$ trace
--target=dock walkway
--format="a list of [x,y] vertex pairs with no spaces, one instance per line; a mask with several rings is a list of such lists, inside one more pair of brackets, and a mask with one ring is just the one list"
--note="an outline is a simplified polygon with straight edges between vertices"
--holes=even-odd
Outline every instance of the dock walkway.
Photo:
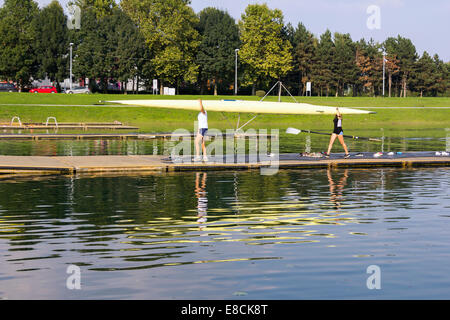
[[405,154],[401,157],[392,157],[372,158],[368,157],[344,159],[338,155],[334,158],[326,159],[322,158],[318,159],[301,157],[297,154],[280,154],[279,159],[267,157],[251,161],[248,155],[239,161],[235,159],[218,159],[211,156],[208,162],[192,162],[190,158],[180,158],[173,161],[166,156],[154,155],[99,156],[57,156],[53,157],[39,156],[0,156],[0,176],[13,174],[30,175],[57,174],[100,173],[139,172],[166,172],[189,171],[242,170],[266,168],[270,167],[280,169],[306,169],[336,167],[355,168],[396,167],[413,167],[436,166],[445,167],[450,166],[450,156],[433,156],[432,152],[412,156]]

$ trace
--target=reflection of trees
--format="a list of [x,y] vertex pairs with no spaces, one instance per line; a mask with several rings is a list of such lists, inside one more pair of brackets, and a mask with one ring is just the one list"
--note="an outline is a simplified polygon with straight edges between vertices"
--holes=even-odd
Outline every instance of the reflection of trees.
[[144,155],[149,154],[153,154],[155,141],[160,150],[164,142],[160,139],[152,140],[120,139],[109,139],[97,140],[85,139],[83,140],[37,140],[39,141],[26,140],[22,141],[18,140],[0,140],[0,155],[35,156],[77,156],[100,155],[118,155],[139,154]]
[[[80,178],[72,179],[61,177],[44,180],[29,180],[10,183],[3,181],[0,185],[0,237],[10,239],[11,245],[20,245],[21,240],[38,241],[43,238],[62,237],[78,238],[86,243],[105,236],[140,234],[158,237],[169,236],[172,230],[182,234],[189,231],[186,226],[193,223],[198,207],[198,199],[195,195],[195,189],[197,174],[188,172],[173,174],[158,174],[146,176],[135,176]],[[298,201],[304,209],[322,210],[322,206],[329,206],[330,190],[337,195],[335,201],[342,195],[347,200],[342,204],[357,203],[358,208],[381,206],[389,206],[400,201],[405,208],[412,206],[414,191],[418,184],[417,177],[424,176],[418,170],[380,169],[336,169],[331,172],[324,170],[282,170],[275,176],[261,176],[258,171],[208,173],[208,182],[206,186],[206,174],[198,177],[198,187],[204,189],[208,196],[208,210],[223,209],[228,215],[231,211],[239,216],[238,207],[244,208],[250,203],[267,203],[274,201],[282,205],[283,201]],[[219,218],[215,215],[209,219],[212,223]],[[330,185],[330,173],[335,186]]]
[[[330,188],[329,175],[326,170],[280,170],[278,174],[274,176],[262,176],[257,172],[252,172],[238,177],[239,193],[239,198],[241,202],[254,201],[267,201],[271,199],[281,199],[287,196],[288,191],[294,191],[298,199],[302,199],[305,204],[320,203],[320,198],[327,194],[329,200]],[[359,197],[362,207],[368,194],[358,196],[358,190],[375,191],[370,196],[370,200],[377,200],[389,202],[396,202],[401,200],[405,205],[413,200],[413,191],[409,192],[417,183],[416,177],[410,174],[410,171],[395,169],[381,168],[383,169],[335,169],[332,173],[335,184],[341,184],[341,182],[348,186],[338,191],[343,194],[351,192],[354,201]],[[401,190],[401,194],[390,191]]]

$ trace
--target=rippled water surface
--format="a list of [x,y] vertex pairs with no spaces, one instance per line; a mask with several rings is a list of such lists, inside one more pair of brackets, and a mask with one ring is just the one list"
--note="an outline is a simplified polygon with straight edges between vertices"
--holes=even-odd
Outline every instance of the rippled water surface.
[[[355,169],[281,171],[275,176],[261,176],[258,171],[168,174],[139,176],[60,177],[0,181],[0,298],[5,299],[173,299],[446,299],[450,298],[450,172],[447,167],[416,170],[378,169],[367,170]],[[368,290],[366,283],[368,278],[367,267],[377,264],[381,271],[381,290]],[[79,266],[81,273],[81,290],[69,290],[66,286],[69,265]]]
[[[172,149],[179,141],[171,141],[171,139],[122,139],[107,138],[103,139],[91,139],[81,140],[75,139],[53,140],[22,140],[0,139],[0,155],[31,156],[76,156],[99,155],[169,155]],[[356,140],[347,138],[345,140],[351,152],[376,152],[381,151],[385,152],[430,151],[450,151],[450,131],[441,128],[416,131],[408,131],[403,129],[395,130],[354,130],[345,133],[354,136],[380,139],[380,142],[369,141],[360,139]],[[284,153],[319,152],[327,150],[330,137],[327,135],[302,133],[298,135],[287,134],[281,129],[279,136],[279,152]],[[336,141],[332,152],[343,152],[341,145]],[[248,137],[245,141],[247,153],[250,146]],[[226,138],[223,138],[224,153],[226,151]],[[190,149],[194,152],[193,142]],[[211,138],[209,144],[215,140]],[[71,133],[64,131],[58,133]],[[269,141],[269,150],[271,145]]]

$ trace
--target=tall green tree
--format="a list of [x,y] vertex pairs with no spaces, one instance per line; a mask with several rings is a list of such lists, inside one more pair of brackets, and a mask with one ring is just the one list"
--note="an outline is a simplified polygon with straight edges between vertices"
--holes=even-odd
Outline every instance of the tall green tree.
[[35,46],[37,37],[36,26],[35,20],[37,19],[39,12],[37,3],[32,0],[5,0],[4,5],[0,10],[0,77],[15,81],[21,90],[30,83],[30,78],[36,74],[38,67],[38,63],[35,54],[36,50]]
[[320,40],[317,46],[315,64],[313,65],[312,74],[313,81],[315,85],[319,87],[320,91],[320,95],[322,95],[324,88],[326,91],[326,96],[328,96],[330,91],[332,82],[334,78],[333,72],[334,66],[335,47],[332,38],[332,33],[328,29],[320,36]]
[[197,16],[189,5],[190,0],[122,0],[120,4],[122,8],[134,21],[143,35],[147,45],[153,57],[151,61],[154,70],[156,74],[161,81],[161,91],[164,84],[179,84],[183,81],[194,83],[197,79],[198,71],[198,66],[195,62],[195,58],[198,47],[200,43],[198,31],[195,28],[199,22]]
[[423,94],[425,93],[431,92],[433,88],[433,84],[437,82],[439,75],[435,64],[431,56],[425,51],[420,59],[416,62],[413,73],[412,80],[414,86],[418,91],[420,93],[420,97],[423,97]]
[[362,87],[364,93],[375,96],[381,92],[382,82],[382,60],[381,45],[372,39],[368,41],[362,39],[356,43],[356,64],[359,70],[358,73],[358,79],[357,84]]
[[70,3],[77,5],[83,10],[90,9],[92,9],[95,13],[97,17],[102,17],[111,14],[113,9],[118,8],[117,4],[115,0],[72,0]]
[[89,84],[91,89],[95,90],[94,83],[97,78],[103,79],[108,76],[109,70],[103,66],[108,62],[104,59],[107,51],[105,36],[100,28],[100,20],[92,8],[83,8],[81,16],[81,28],[77,33],[76,42],[74,46],[73,53],[74,54],[73,61],[74,74],[82,79],[89,78]]
[[292,69],[292,46],[288,40],[283,38],[282,33],[284,24],[282,12],[278,9],[270,10],[266,4],[253,4],[246,7],[245,12],[241,17],[239,24],[240,33],[242,45],[239,54],[240,58],[246,65],[244,76],[245,83],[248,85],[253,85],[253,95],[255,92],[255,85],[265,82],[271,78],[279,79]]
[[335,33],[334,36],[335,53],[334,58],[334,80],[336,88],[336,96],[344,94],[345,85],[352,85],[356,83],[357,77],[358,69],[355,62],[356,52],[356,47],[349,34],[345,34]]
[[43,79],[46,75],[52,81],[56,81],[61,82],[68,75],[67,58],[69,47],[67,20],[63,9],[57,0],[53,0],[49,5],[42,9],[36,20],[37,39],[36,40],[36,54],[39,65],[39,77]]
[[388,97],[391,97],[392,91],[392,89],[393,77],[398,74],[399,70],[399,65],[398,67],[399,62],[396,56],[391,54],[392,55],[386,55],[385,58],[385,71],[387,76],[388,84]]
[[414,69],[415,63],[417,59],[417,55],[415,47],[410,39],[404,38],[399,35],[397,38],[390,37],[384,42],[384,46],[388,54],[396,56],[399,61],[399,65],[401,81],[401,92],[400,96],[405,97],[407,96],[407,89],[408,79]]
[[199,46],[196,60],[199,66],[200,74],[200,79],[204,81],[208,80],[212,82],[214,87],[214,95],[217,95],[218,83],[229,83],[234,76],[235,62],[235,49],[239,48],[240,44],[238,27],[233,18],[226,12],[215,8],[207,7],[199,13],[199,21],[198,30],[201,36],[201,42]]
[[439,94],[443,94],[448,93],[450,86],[450,62],[444,63],[436,53],[433,57],[433,61],[435,66],[434,71],[436,80],[432,87],[431,91],[433,96],[437,96]]
[[317,45],[317,40],[311,32],[307,30],[305,26],[301,23],[299,23],[295,31],[293,36],[294,54],[294,67],[298,73],[298,78],[300,86],[299,91],[304,96],[306,92],[306,82],[311,81],[311,73],[312,67],[315,62],[315,52]]
[[123,83],[129,79],[136,79],[138,83],[134,84],[137,89],[139,86],[139,81],[142,80],[148,86],[149,86],[153,71],[150,62],[151,57],[149,49],[145,44],[145,39],[135,24],[129,16],[121,10],[115,8],[112,15],[107,18],[108,22],[112,29],[113,34],[108,37],[108,45],[116,49],[110,53],[113,57],[114,65],[114,74],[115,78]]
[[94,8],[87,8],[82,10],[82,20],[79,41],[75,49],[74,69],[76,74],[83,78],[96,79],[100,79],[103,91],[107,90],[108,81],[113,80],[123,82],[131,78],[138,76],[143,76],[148,68],[147,60],[149,59],[149,54],[143,37],[134,23],[123,11],[117,8],[112,10],[109,15],[98,16]]
[[296,67],[295,54],[295,49],[296,45],[295,40],[295,34],[296,28],[289,22],[283,26],[281,33],[281,37],[284,41],[288,41],[291,45],[292,67],[290,71],[289,71],[282,77],[283,85],[287,89],[288,89],[290,94],[295,94],[295,92],[300,92],[301,87],[298,68]]

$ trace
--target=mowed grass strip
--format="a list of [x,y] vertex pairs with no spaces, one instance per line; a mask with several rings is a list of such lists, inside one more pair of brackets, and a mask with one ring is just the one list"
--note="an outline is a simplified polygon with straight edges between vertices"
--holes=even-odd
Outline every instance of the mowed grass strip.
[[[22,122],[43,122],[50,116],[57,118],[58,122],[104,122],[119,121],[125,124],[139,127],[141,132],[168,132],[181,128],[193,131],[195,121],[198,113],[194,111],[159,108],[116,106],[117,107],[96,106],[100,101],[117,100],[158,99],[198,99],[211,100],[234,99],[258,101],[260,97],[250,96],[201,96],[197,95],[179,96],[135,95],[107,95],[103,94],[81,95],[50,94],[10,93],[0,93],[0,122],[9,122],[13,116],[19,116]],[[450,107],[450,98],[379,98],[357,97],[296,97],[296,101],[312,104],[356,108],[370,110],[372,106],[377,114],[365,115],[349,115],[345,117],[345,128],[350,130],[371,129],[397,129],[414,130],[450,127],[450,109],[433,109],[437,108]],[[328,115],[288,115],[264,114],[257,117],[250,127],[255,128],[276,128],[283,130],[292,126],[302,129],[329,130],[332,116]],[[226,114],[227,121],[221,113],[209,112],[209,127],[222,130],[234,128],[237,121],[237,114]],[[252,116],[247,114],[241,114],[241,125]],[[274,96],[268,96],[265,101],[277,101],[278,97]],[[282,101],[293,102],[293,98],[283,96]]]

